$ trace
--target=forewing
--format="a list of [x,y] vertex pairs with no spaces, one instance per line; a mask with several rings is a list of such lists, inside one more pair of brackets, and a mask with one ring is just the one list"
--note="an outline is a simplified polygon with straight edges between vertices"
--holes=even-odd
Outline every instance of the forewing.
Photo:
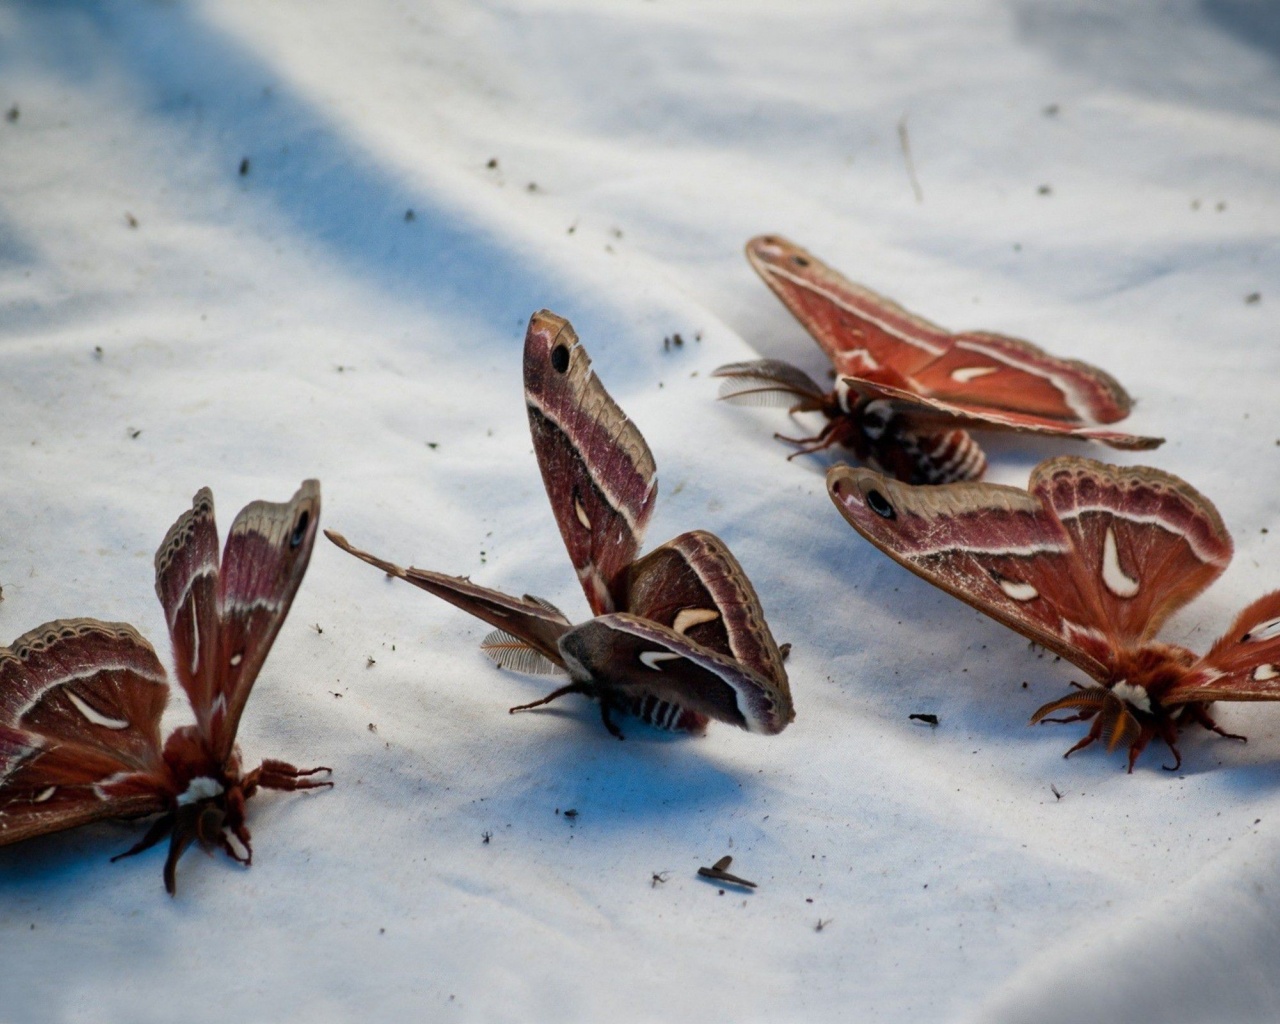
[[1070,455],[1045,461],[1033,471],[1028,489],[1058,516],[1079,554],[1083,577],[1111,630],[1124,646],[1138,645],[1152,638],[1168,615],[1191,600],[1221,574],[1232,556],[1232,543],[1218,512],[1208,500],[1179,478],[1159,470],[1143,467],[1118,467]]
[[0,724],[38,734],[50,740],[95,748],[120,764],[141,771],[157,771],[162,763],[159,722],[169,694],[165,673],[151,645],[129,625],[81,618],[51,621],[28,632],[0,651]]
[[624,571],[637,555],[657,494],[654,460],[640,432],[615,403],[591,369],[589,357],[568,321],[545,310],[533,314],[527,332],[524,353],[525,394],[534,448],[555,518],[593,612],[600,615],[618,608]]
[[704,531],[690,531],[657,548],[632,566],[627,575],[626,611],[669,628],[701,646],[726,655],[775,682],[781,690],[789,690],[781,654],[765,620],[757,594],[738,562],[720,539]]
[[221,562],[218,599],[219,626],[214,696],[206,720],[209,724],[204,734],[216,756],[225,761],[232,750],[241,713],[257,676],[284,621],[307,567],[318,525],[320,510],[320,489],[318,481],[306,480],[288,503],[252,502],[238,514],[229,531]]
[[1196,664],[1187,680],[1161,699],[1167,704],[1201,701],[1228,700],[1243,701],[1280,699],[1280,591],[1274,591],[1256,600],[1241,613],[1231,627],[1214,645],[1205,657]]
[[561,649],[575,676],[590,675],[604,698],[633,708],[646,697],[757,733],[774,734],[781,731],[795,716],[788,690],[732,658],[693,642],[685,635],[632,614],[620,613],[597,617],[567,632],[561,641]]
[[198,727],[203,735],[211,735],[210,717],[217,696],[218,668],[218,595],[219,549],[212,492],[206,486],[194,496],[191,510],[183,513],[170,529],[155,556],[156,590],[164,610],[171,640],[176,673],[197,718]]
[[495,590],[477,585],[467,579],[415,568],[404,568],[376,557],[351,545],[342,535],[328,529],[326,536],[337,546],[388,574],[406,581],[425,590],[522,641],[563,669],[564,664],[556,642],[572,626],[565,616],[547,602],[532,597],[516,598]]
[[1105,679],[1116,644],[1090,586],[1080,580],[1081,563],[1068,532],[1041,500],[1021,489],[986,483],[958,483],[939,486],[911,486],[867,469],[836,465],[827,474],[828,490],[835,504],[856,531],[909,570],[1074,663],[1098,679]]
[[896,414],[912,420],[921,427],[946,425],[971,428],[1041,434],[1102,443],[1114,448],[1129,450],[1145,450],[1159,447],[1164,439],[1130,434],[1104,427],[1085,425],[1076,422],[1049,418],[1039,414],[965,403],[962,399],[946,400],[921,394],[909,388],[856,377],[842,377],[841,384],[869,401],[881,400],[890,402]]
[[0,650],[0,845],[103,818],[135,816],[165,808],[170,779],[161,754],[159,722],[169,693],[163,669],[150,645],[128,625],[84,619],[49,622],[19,637],[10,648]]
[[941,327],[911,313],[885,297],[852,282],[802,248],[776,235],[755,237],[746,244],[747,259],[772,290],[813,337],[841,373],[867,362],[909,375],[946,352],[952,336]]
[[1072,424],[1111,423],[1127,417],[1133,402],[1119,383],[1106,372],[1081,361],[1057,358],[1025,340],[987,332],[971,332],[954,335],[946,350],[911,374],[922,394],[969,408],[984,408],[1020,413],[1042,420]]

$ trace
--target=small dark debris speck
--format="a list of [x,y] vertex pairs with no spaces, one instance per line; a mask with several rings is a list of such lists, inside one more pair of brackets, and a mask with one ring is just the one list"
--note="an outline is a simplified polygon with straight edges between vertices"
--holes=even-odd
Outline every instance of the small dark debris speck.
[[375,734],[378,732],[377,727],[375,723],[370,722],[367,727],[368,731]]
[[820,932],[824,930],[824,928],[831,924],[833,919],[818,919],[818,920],[815,926],[815,931]]
[[1260,302],[1261,298],[1261,293],[1256,291],[1246,295],[1244,300],[1246,304],[1256,304]]
[[1051,117],[1057,116],[1060,112],[1060,105],[1057,103],[1050,103],[1043,108],[1042,112],[1046,117]]
[[492,832],[487,830],[482,833],[482,844],[490,844],[492,837]]
[[366,668],[373,668],[376,664],[376,660],[372,656],[368,656],[366,663]]
[[439,445],[439,442],[426,442],[426,445],[429,449],[434,450],[438,449]]
[[137,439],[141,435],[142,431],[140,428],[133,428],[131,427],[127,429],[128,435],[131,439]]
[[937,727],[939,723],[939,719],[937,715],[929,713],[913,713],[908,716],[909,720],[919,721],[932,727]]
[[578,816],[579,812],[575,809],[571,809],[564,810],[563,816],[570,819],[574,819]]
[[536,182],[530,181],[526,186],[526,192],[533,193],[538,191],[538,186]]
[[1038,187],[1037,191],[1039,195],[1046,196],[1052,194],[1052,187],[1048,184],[1043,184]]
[[240,176],[247,176],[250,170],[251,165],[250,160],[246,155],[240,162],[238,172]]
[[19,120],[20,114],[20,110],[17,104],[15,104],[9,108],[5,115],[6,119],[9,123],[15,123]]
[[416,220],[416,213],[412,208],[408,208],[405,212],[403,218],[405,222],[412,222]]
[[660,872],[654,872],[651,876],[651,888],[656,888],[657,885],[665,883],[668,879],[670,872],[668,871],[664,871]]
[[1051,784],[1050,788],[1052,792],[1057,800],[1061,800],[1063,795],[1058,789],[1055,785]]
[[[95,360],[102,361],[104,354],[104,348],[100,345],[96,345],[93,350],[93,357]],[[1280,445],[1280,440],[1278,440],[1276,445]]]
[[128,227],[135,230],[139,225],[137,218],[131,213],[126,211],[125,216],[125,221]]
[[489,169],[497,169],[499,165],[499,161],[495,156],[487,161],[486,166]]

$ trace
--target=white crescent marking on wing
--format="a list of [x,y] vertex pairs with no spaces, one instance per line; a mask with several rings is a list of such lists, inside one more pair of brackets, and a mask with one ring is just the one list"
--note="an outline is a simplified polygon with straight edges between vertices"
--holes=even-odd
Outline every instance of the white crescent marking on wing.
[[1242,639],[1248,642],[1253,642],[1271,639],[1280,634],[1280,619],[1274,619],[1260,625],[1254,629],[1249,631]]
[[1031,584],[1000,577],[996,581],[1004,593],[1013,600],[1024,602],[1036,599],[1040,596],[1038,590]]
[[683,635],[691,628],[703,623],[714,621],[720,617],[719,612],[710,609],[698,608],[684,608],[676,615],[672,627],[674,631]]
[[987,366],[978,366],[976,367],[963,367],[952,371],[950,375],[951,379],[959,383],[968,383],[974,380],[999,371],[999,367]]
[[1126,575],[1120,566],[1116,539],[1113,528],[1109,526],[1104,537],[1102,579],[1108,590],[1122,599],[1132,598],[1140,591],[1140,581]]
[[1253,681],[1264,682],[1277,678],[1280,674],[1274,665],[1268,663],[1257,666],[1252,675]]
[[639,660],[647,667],[656,671],[661,671],[660,665],[657,663],[680,658],[681,656],[673,652],[659,651],[646,651],[639,654]]
[[32,798],[32,803],[42,803],[51,799],[57,790],[57,786],[49,786]]
[[193,594],[189,590],[188,595],[188,602],[191,606],[191,628],[193,640],[193,647],[190,670],[193,677],[197,673],[199,664],[200,638],[199,621]]
[[573,501],[575,516],[584,528],[591,532],[592,525],[590,520],[580,502],[575,498]]
[[114,730],[121,730],[129,728],[131,723],[127,720],[112,718],[98,711],[88,704],[73,691],[67,688],[66,695],[70,701],[86,720],[95,725]]
[[1085,513],[1100,512],[1130,522],[1141,525],[1157,525],[1167,532],[1183,538],[1191,548],[1196,557],[1207,564],[1225,564],[1218,561],[1218,556],[1212,557],[1197,544],[1193,535],[1185,531],[1176,529],[1167,519],[1158,515],[1142,515],[1120,510],[1111,505],[1099,503],[1076,506],[1069,510],[1054,510],[1057,516],[1064,524],[1067,520],[1078,518]]

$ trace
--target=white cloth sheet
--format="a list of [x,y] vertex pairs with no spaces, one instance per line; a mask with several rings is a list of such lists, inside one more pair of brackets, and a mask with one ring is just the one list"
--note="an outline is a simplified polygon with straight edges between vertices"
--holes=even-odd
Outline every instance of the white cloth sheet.
[[[1,631],[6,641],[47,619],[84,615],[131,622],[168,653],[150,557],[197,487],[212,486],[223,526],[251,498],[286,499],[304,476],[323,480],[323,523],[388,559],[460,574],[586,614],[530,454],[519,357],[527,316],[544,305],[574,321],[604,382],[650,441],[662,481],[650,545],[697,526],[722,535],[751,574],[779,641],[789,641],[797,721],[776,739],[713,726],[704,739],[673,738],[630,722],[619,744],[581,698],[513,718],[506,707],[541,696],[548,682],[497,671],[476,649],[488,627],[318,541],[306,581],[254,692],[239,736],[245,756],[333,766],[334,790],[253,799],[254,865],[188,852],[172,900],[161,886],[162,849],[110,865],[141,829],[113,822],[0,850],[0,1019],[7,1021],[470,1021],[1269,1022],[1280,1018],[1280,707],[1222,706],[1219,718],[1248,745],[1190,730],[1177,774],[1154,745],[1132,775],[1099,748],[1062,760],[1079,727],[1027,728],[1028,715],[1080,674],[892,564],[849,530],[824,495],[825,456],[784,461],[785,413],[717,404],[711,369],[765,354],[823,373],[823,357],[741,258],[749,235],[782,232],[857,279],[943,325],[1004,331],[1106,367],[1139,399],[1129,427],[1170,438],[1154,454],[1088,453],[1167,467],[1212,496],[1237,540],[1232,568],[1163,635],[1202,651],[1246,602],[1280,584],[1280,245],[1280,15],[1252,0],[893,2],[714,0],[278,0],[15,0],[0,9],[0,204]],[[1014,484],[1063,444],[989,438],[990,479]],[[756,892],[720,891],[694,873],[727,852]],[[177,693],[165,728],[190,720]]]

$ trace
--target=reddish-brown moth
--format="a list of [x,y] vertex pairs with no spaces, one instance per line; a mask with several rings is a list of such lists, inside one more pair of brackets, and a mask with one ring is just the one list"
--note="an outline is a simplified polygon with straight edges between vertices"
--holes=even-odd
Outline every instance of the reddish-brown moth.
[[1101,442],[1117,448],[1146,449],[1158,446],[1163,439],[1134,436],[1102,427],[1127,417],[1132,401],[1120,385],[1105,372],[1080,361],[1059,359],[1023,340],[987,332],[951,333],[911,313],[885,297],[853,283],[799,247],[777,236],[760,236],[747,243],[747,257],[762,278],[816,340],[835,367],[836,387],[828,392],[799,369],[774,359],[723,365],[714,374],[725,378],[720,397],[745,404],[791,404],[791,411],[820,411],[829,421],[817,437],[787,440],[800,445],[799,455],[839,444],[851,449],[861,461],[906,482],[935,484],[980,478],[986,466],[985,456],[966,428],[1028,432]]
[[0,846],[102,819],[161,815],[137,844],[121,856],[134,855],[170,837],[163,881],[173,895],[177,861],[193,841],[223,848],[233,859],[249,865],[252,855],[245,803],[260,788],[292,790],[332,785],[304,778],[328,768],[304,770],[271,758],[245,773],[235,739],[244,705],[304,575],[315,538],[320,507],[319,483],[308,479],[289,503],[252,502],[234,519],[220,562],[211,491],[205,488],[171,528],[156,555],[156,586],[169,626],[178,678],[190,702],[197,724],[176,729],[161,747],[159,726],[169,693],[165,672],[151,645],[129,625],[83,618],[58,620],[36,628],[0,650]]
[[[907,485],[870,470],[837,465],[827,474],[828,490],[838,509],[858,532],[906,568],[1080,667],[1097,683],[1039,708],[1031,721],[1092,721],[1091,731],[1066,754],[1104,738],[1109,750],[1127,745],[1129,769],[1153,737],[1167,742],[1179,767],[1178,731],[1193,722],[1226,736],[1209,714],[1211,701],[1280,700],[1280,590],[1251,603],[1204,656],[1153,639],[1166,618],[1201,592],[1226,569],[1232,554],[1232,542],[1214,505],[1181,479],[1154,468],[1113,466],[1078,457],[1059,457],[1042,462],[1032,473],[1028,490],[991,484],[961,483],[932,487]],[[1048,718],[1058,711],[1075,712],[1065,719]]]
[[498,628],[481,647],[500,664],[525,672],[563,671],[571,681],[541,700],[511,710],[534,708],[571,692],[598,699],[605,727],[621,739],[611,713],[629,713],[661,728],[701,733],[711,718],[761,733],[779,733],[795,717],[782,656],[771,634],[751,583],[723,542],[704,530],[685,533],[639,559],[639,548],[656,499],[655,464],[646,442],[592,372],[589,358],[568,321],[545,310],[531,317],[524,348],[525,395],[534,447],[553,512],[595,618],[576,626],[548,602],[529,596],[518,598],[449,575],[391,564],[356,548],[331,530],[325,534],[346,551],[441,598]]

